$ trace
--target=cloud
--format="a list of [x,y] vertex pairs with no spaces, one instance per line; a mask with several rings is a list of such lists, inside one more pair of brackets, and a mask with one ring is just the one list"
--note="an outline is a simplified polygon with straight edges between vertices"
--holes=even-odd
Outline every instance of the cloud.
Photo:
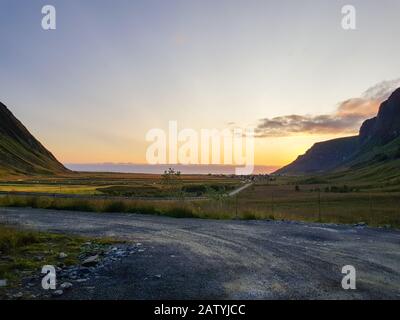
[[390,81],[384,81],[370,88],[366,91],[363,93],[362,98],[366,99],[367,100],[376,100],[383,101],[387,99],[391,94],[395,90],[400,87],[400,78]]
[[288,115],[271,118],[265,118],[260,120],[256,130],[257,137],[267,137],[288,136],[299,133],[318,134],[336,134],[340,133],[347,134],[353,134],[357,133],[361,124],[364,120],[375,116],[381,103],[388,98],[393,91],[400,86],[400,78],[392,81],[384,81],[366,90],[360,97],[349,99],[338,104],[337,109],[332,114],[318,115]]

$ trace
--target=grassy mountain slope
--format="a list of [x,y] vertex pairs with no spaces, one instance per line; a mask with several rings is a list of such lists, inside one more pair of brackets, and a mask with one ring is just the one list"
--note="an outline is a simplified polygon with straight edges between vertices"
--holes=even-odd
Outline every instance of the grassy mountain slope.
[[328,180],[336,181],[350,182],[353,184],[360,184],[383,187],[388,190],[395,191],[400,191],[400,137],[384,145],[373,147],[358,154],[357,156],[347,163],[338,168],[333,172],[327,175]]
[[44,174],[52,174],[69,172],[39,141],[35,139],[25,127],[7,108],[4,104],[0,103],[0,175],[21,175]]
[[358,139],[357,135],[352,137],[346,137],[317,143],[304,154],[299,156],[294,162],[278,170],[276,173],[281,174],[295,175],[311,173],[318,173],[331,170],[337,167],[338,163],[341,163],[351,158],[357,148],[353,147],[358,144]]
[[303,155],[290,164],[278,170],[276,174],[297,175],[307,174],[318,175],[326,175],[334,179],[343,180],[362,181],[366,183],[373,181],[379,183],[388,185],[395,184],[400,184],[400,88],[393,92],[389,99],[381,104],[377,116],[371,119],[366,120],[361,127],[359,135],[352,137],[330,140],[316,144]]

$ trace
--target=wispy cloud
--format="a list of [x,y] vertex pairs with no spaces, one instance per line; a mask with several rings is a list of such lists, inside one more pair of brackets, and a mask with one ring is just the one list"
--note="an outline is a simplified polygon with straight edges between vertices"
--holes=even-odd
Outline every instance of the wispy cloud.
[[336,111],[331,114],[319,115],[288,115],[271,118],[265,118],[260,120],[256,130],[257,137],[286,136],[300,133],[317,134],[335,134],[339,133],[348,134],[357,132],[362,122],[366,119],[375,116],[381,103],[388,98],[393,91],[400,86],[400,78],[395,80],[381,82],[365,91],[360,97],[349,99],[338,104]]

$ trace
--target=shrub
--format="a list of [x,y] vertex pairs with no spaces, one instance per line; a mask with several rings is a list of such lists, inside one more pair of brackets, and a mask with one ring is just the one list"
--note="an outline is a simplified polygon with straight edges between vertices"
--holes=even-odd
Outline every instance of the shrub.
[[195,216],[191,210],[187,208],[177,207],[174,207],[167,209],[164,214],[165,214],[172,217],[179,218],[191,218],[195,217]]
[[191,184],[189,185],[185,185],[182,187],[182,191],[189,193],[204,194],[207,190],[206,186],[201,184]]
[[256,220],[257,218],[256,214],[252,212],[248,211],[246,211],[242,213],[241,218],[244,220]]
[[19,248],[33,243],[37,243],[39,241],[37,237],[34,233],[27,231],[23,230],[19,230],[8,228],[0,225],[0,250],[3,254],[7,254]]
[[386,154],[382,153],[378,153],[380,154],[376,154],[373,158],[372,160],[378,162],[382,162],[388,160],[389,157]]
[[106,203],[104,207],[104,211],[109,212],[123,212],[127,211],[127,207],[125,203],[122,201],[112,201],[114,202],[110,202]]

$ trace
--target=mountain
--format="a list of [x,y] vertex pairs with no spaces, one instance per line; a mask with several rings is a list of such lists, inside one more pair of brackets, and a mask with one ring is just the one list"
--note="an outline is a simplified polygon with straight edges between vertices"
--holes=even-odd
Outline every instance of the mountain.
[[44,174],[50,174],[65,173],[69,171],[35,138],[34,138],[21,122],[12,114],[4,104],[0,103],[0,175],[21,175]]
[[361,127],[359,137],[362,145],[382,145],[387,143],[400,136],[400,88],[392,93],[388,100],[382,103],[377,116],[364,122]]
[[317,143],[312,146],[304,155],[300,155],[294,162],[276,171],[275,173],[292,175],[314,173],[325,172],[334,169],[340,164],[351,158],[355,151],[355,146],[358,146],[358,136],[354,136],[352,137],[346,137]]
[[357,136],[336,139],[318,143],[312,146],[305,154],[300,156],[292,163],[276,171],[276,174],[296,175],[303,174],[313,174],[334,172],[360,169],[365,166],[380,165],[400,158],[400,87],[392,93],[392,95],[386,101],[381,104],[377,116],[367,120],[363,123]]

